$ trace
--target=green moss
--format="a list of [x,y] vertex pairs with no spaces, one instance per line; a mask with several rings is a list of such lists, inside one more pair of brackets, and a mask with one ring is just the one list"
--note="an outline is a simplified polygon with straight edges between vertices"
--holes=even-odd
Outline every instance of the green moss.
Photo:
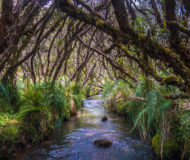
[[14,143],[15,139],[19,136],[19,130],[18,126],[17,126],[9,125],[11,126],[6,126],[6,127],[0,130],[0,141],[3,142]]
[[156,79],[157,81],[161,81],[162,79],[162,78],[156,71],[153,67],[151,63],[148,63],[148,65],[146,64],[145,63],[143,59],[142,58],[139,62],[139,64],[141,67],[142,68]]
[[73,5],[73,4],[72,0],[67,0],[67,3],[71,5]]
[[180,63],[183,68],[181,69],[184,69],[188,72],[190,73],[190,70],[184,63],[177,54],[174,53],[176,52],[172,52],[172,50],[168,48],[164,48],[164,52],[169,55],[169,54],[173,56],[172,57],[176,58],[179,63]]
[[49,125],[49,129],[53,131],[55,129],[53,125]]
[[71,85],[71,88],[72,94],[76,95],[81,93],[81,89],[82,89],[80,85],[78,84],[75,84]]
[[176,83],[177,81],[177,80],[176,76],[172,75],[166,77],[164,77],[162,81],[162,84],[167,84]]
[[[170,139],[166,141],[163,146],[163,156],[168,158],[171,157],[174,152],[174,151],[178,151],[179,149],[178,145],[176,144],[175,139]],[[152,141],[152,145],[154,149],[156,155],[159,156],[160,156],[161,152],[161,136],[158,134],[157,134],[153,137]]]
[[181,61],[179,57],[178,60],[184,68],[186,71],[186,72],[190,73],[190,69],[186,66],[182,60]]
[[100,19],[99,18],[96,22],[97,27],[99,25],[103,25],[107,23],[103,20],[101,19]]
[[165,53],[170,54],[174,56],[176,55],[174,54],[176,53],[172,52],[172,50],[168,48],[164,48]]
[[118,113],[123,113],[125,107],[123,103],[122,102],[118,104],[117,103],[116,108]]
[[141,39],[145,39],[147,37],[143,34],[140,34],[139,32],[138,37]]
[[159,156],[160,155],[161,145],[160,147],[161,142],[161,138],[159,134],[157,134],[153,137],[152,141],[152,145],[157,156],[158,155]]
[[128,50],[126,46],[122,44],[119,44],[120,47],[123,51],[128,52]]
[[0,126],[0,145],[1,143],[0,152],[0,159],[8,159],[11,154],[15,151],[15,145],[14,145],[16,141],[20,136],[20,123],[17,121],[13,119],[11,119],[7,117],[6,118],[4,117],[6,119],[2,120],[4,121],[3,125]]
[[8,114],[0,114],[1,118],[0,116],[0,142],[8,142],[13,143],[15,139],[19,136],[19,128],[20,124],[19,121],[18,121],[15,119],[11,119],[10,115]]

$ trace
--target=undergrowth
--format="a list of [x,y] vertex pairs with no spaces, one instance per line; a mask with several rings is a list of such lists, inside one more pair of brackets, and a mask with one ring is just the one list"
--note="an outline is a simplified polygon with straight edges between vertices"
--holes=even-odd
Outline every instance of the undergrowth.
[[164,95],[177,94],[181,93],[176,87],[170,86],[160,85],[154,81],[146,78],[140,80],[135,88],[130,88],[128,84],[123,81],[113,82],[110,81],[105,84],[104,83],[103,96],[106,100],[106,104],[110,110],[111,110],[124,115],[133,125],[132,132],[135,128],[138,129],[142,139],[148,142],[152,139],[152,143],[156,154],[161,158],[170,159],[189,159],[190,155],[190,118],[189,112],[180,111],[178,101],[174,101],[164,98]]
[[[24,137],[25,143],[38,143],[42,141],[52,133],[54,129],[60,130],[62,126],[64,120],[70,120],[71,105],[71,101],[75,101],[76,110],[80,110],[82,106],[82,101],[85,97],[85,93],[79,83],[78,85],[70,83],[64,86],[58,82],[53,85],[51,82],[41,82],[41,83],[22,85],[24,87],[18,89],[16,86],[12,86],[7,84],[0,83],[0,143],[3,145],[0,145],[0,152],[4,154],[0,154],[0,158],[4,157],[5,158],[11,154],[15,150],[14,143],[17,143],[18,139]],[[11,148],[10,151],[3,149],[5,148]]]

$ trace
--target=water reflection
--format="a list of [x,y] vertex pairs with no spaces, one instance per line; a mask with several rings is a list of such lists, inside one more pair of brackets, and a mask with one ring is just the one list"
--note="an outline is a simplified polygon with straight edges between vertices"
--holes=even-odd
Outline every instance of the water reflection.
[[[64,126],[62,132],[54,137],[53,140],[46,142],[41,145],[36,146],[25,150],[20,153],[16,156],[15,160],[150,160],[154,159],[153,157],[152,148],[139,140],[139,135],[135,133],[129,134],[129,127],[127,123],[124,119],[120,117],[107,112],[102,105],[102,100],[97,99],[97,96],[96,99],[86,100],[84,102],[84,108],[77,120],[72,120],[68,122],[64,123]],[[93,145],[93,140],[103,138],[109,139],[113,142],[112,146],[108,148],[99,148]],[[109,120],[105,122],[102,122],[101,119],[104,115],[108,115]]]

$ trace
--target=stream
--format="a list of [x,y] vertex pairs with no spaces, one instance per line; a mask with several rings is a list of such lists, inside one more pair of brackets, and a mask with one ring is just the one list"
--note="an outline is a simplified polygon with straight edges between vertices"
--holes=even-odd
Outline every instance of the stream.
[[[103,101],[100,94],[93,99],[89,99],[84,101],[84,107],[78,117],[68,122],[64,122],[63,127],[60,133],[55,134],[50,140],[38,145],[28,148],[24,149],[16,155],[13,159],[16,160],[151,160],[155,159],[153,154],[152,147],[144,143],[140,138],[138,132],[130,133],[130,127],[125,119],[117,115],[111,113],[107,111],[103,106]],[[108,148],[103,148],[95,146],[93,143],[95,139],[107,139],[111,141],[113,145]],[[101,119],[105,114],[109,119],[103,123]]]

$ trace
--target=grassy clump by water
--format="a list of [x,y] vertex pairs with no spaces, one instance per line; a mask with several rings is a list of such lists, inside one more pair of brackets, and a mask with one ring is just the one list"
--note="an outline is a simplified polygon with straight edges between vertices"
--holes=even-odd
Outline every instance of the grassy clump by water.
[[179,102],[182,102],[182,100],[178,101],[172,101],[164,98],[164,95],[177,94],[181,93],[176,87],[166,86],[161,86],[155,82],[151,80],[147,79],[142,79],[135,88],[131,88],[128,84],[123,81],[115,82],[107,82],[104,86],[103,95],[107,100],[107,105],[109,109],[116,112],[124,115],[134,126],[131,131],[136,128],[138,129],[141,136],[144,140],[148,142],[152,142],[153,147],[157,156],[167,159],[190,159],[190,116],[189,111],[185,111]]
[[0,158],[4,158],[8,157],[11,153],[15,151],[18,144],[22,143],[22,147],[28,143],[38,143],[42,141],[51,134],[54,129],[60,129],[64,120],[68,120],[70,118],[71,106],[71,101],[73,100],[76,102],[74,107],[79,111],[82,106],[82,101],[85,96],[79,84],[77,87],[77,93],[73,88],[73,84],[69,84],[66,86],[61,85],[60,83],[56,83],[52,87],[52,84],[48,82],[44,82],[42,83],[30,84],[23,88],[11,87],[11,85],[5,85],[0,82],[0,144]]
[[19,121],[18,121],[10,116],[10,114],[4,113],[6,114],[0,113],[0,145],[1,143],[0,152],[0,159],[4,159],[5,158],[14,151],[15,147],[14,144],[18,137],[19,137],[20,133],[19,127],[20,125]]

